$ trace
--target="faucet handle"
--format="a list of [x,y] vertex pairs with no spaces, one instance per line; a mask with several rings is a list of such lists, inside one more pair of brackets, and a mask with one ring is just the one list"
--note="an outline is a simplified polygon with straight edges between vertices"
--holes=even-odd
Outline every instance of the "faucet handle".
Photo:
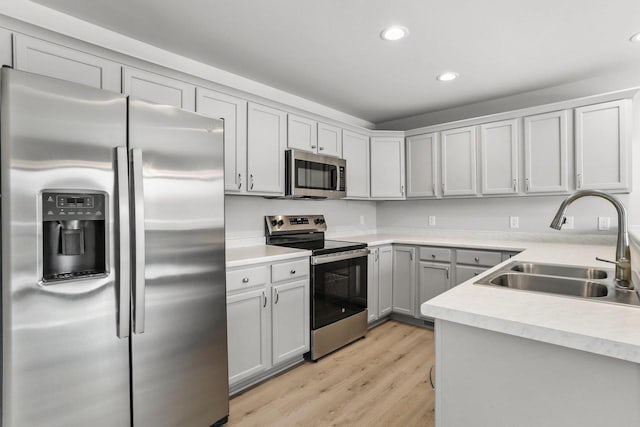
[[594,258],[599,261],[614,264],[620,267],[626,267],[630,265],[630,260],[624,257],[616,261],[609,260],[598,257]]

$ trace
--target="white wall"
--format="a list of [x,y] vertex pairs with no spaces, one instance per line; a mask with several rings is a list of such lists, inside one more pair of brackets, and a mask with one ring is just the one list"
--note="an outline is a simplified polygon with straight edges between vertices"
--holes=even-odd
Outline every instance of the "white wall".
[[[616,212],[612,205],[602,199],[587,198],[576,201],[567,211],[567,216],[574,216],[575,229],[558,231],[549,228],[550,223],[564,196],[541,196],[539,197],[428,200],[420,200],[378,203],[377,212],[377,225],[379,229],[392,228],[413,228],[507,232],[512,231],[559,234],[566,233],[610,234],[616,231]],[[611,218],[611,230],[607,232],[597,231],[597,216],[607,216]],[[519,216],[520,229],[514,230],[509,228],[509,216]],[[436,227],[427,226],[430,214],[436,216]],[[629,205],[629,195],[618,195],[624,204]]]
[[287,214],[291,215],[302,214],[324,214],[328,228],[327,237],[358,234],[373,232],[376,227],[376,204],[372,201],[324,200],[296,200],[266,199],[261,197],[239,196],[226,195],[225,199],[226,227],[226,237],[228,241],[228,246],[239,246],[264,243],[264,216],[268,215]]

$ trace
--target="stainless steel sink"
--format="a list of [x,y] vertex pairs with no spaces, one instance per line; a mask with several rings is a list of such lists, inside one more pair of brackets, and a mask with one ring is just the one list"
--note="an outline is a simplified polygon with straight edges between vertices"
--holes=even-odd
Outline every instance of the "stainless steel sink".
[[516,261],[508,264],[474,283],[478,285],[486,285],[533,292],[538,292],[587,299],[594,301],[615,303],[640,306],[640,297],[637,291],[617,287],[612,269],[606,269],[525,262]]
[[553,277],[538,275],[507,273],[498,275],[491,280],[491,284],[516,289],[559,294],[586,298],[597,297],[603,297],[608,295],[608,289],[606,285],[586,280],[580,280],[568,279],[561,277]]
[[511,269],[512,271],[537,275],[544,275],[590,279],[605,279],[609,276],[606,271],[600,269],[568,266],[547,264],[527,263],[516,263]]

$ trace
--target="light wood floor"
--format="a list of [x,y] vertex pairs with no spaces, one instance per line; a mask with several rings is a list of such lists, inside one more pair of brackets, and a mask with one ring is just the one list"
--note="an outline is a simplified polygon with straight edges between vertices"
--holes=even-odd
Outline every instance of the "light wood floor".
[[366,338],[321,359],[317,363],[307,362],[277,377],[271,379],[233,398],[230,403],[230,416],[228,426],[276,426],[280,427],[293,426],[404,426],[434,426],[434,393],[428,381],[429,369],[434,359],[433,331],[392,321],[388,321],[368,332]]

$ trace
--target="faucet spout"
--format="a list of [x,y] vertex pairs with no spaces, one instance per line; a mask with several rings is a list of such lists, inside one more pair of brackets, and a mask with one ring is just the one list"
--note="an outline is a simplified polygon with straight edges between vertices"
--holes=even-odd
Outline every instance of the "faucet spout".
[[622,203],[615,197],[605,192],[594,190],[582,190],[576,192],[569,196],[562,202],[549,227],[560,230],[565,220],[565,214],[568,207],[575,201],[583,197],[592,196],[601,198],[610,202],[616,208],[618,223],[618,230],[616,250],[616,280],[619,287],[632,289],[631,278],[630,250],[629,245],[628,229],[626,209]]

